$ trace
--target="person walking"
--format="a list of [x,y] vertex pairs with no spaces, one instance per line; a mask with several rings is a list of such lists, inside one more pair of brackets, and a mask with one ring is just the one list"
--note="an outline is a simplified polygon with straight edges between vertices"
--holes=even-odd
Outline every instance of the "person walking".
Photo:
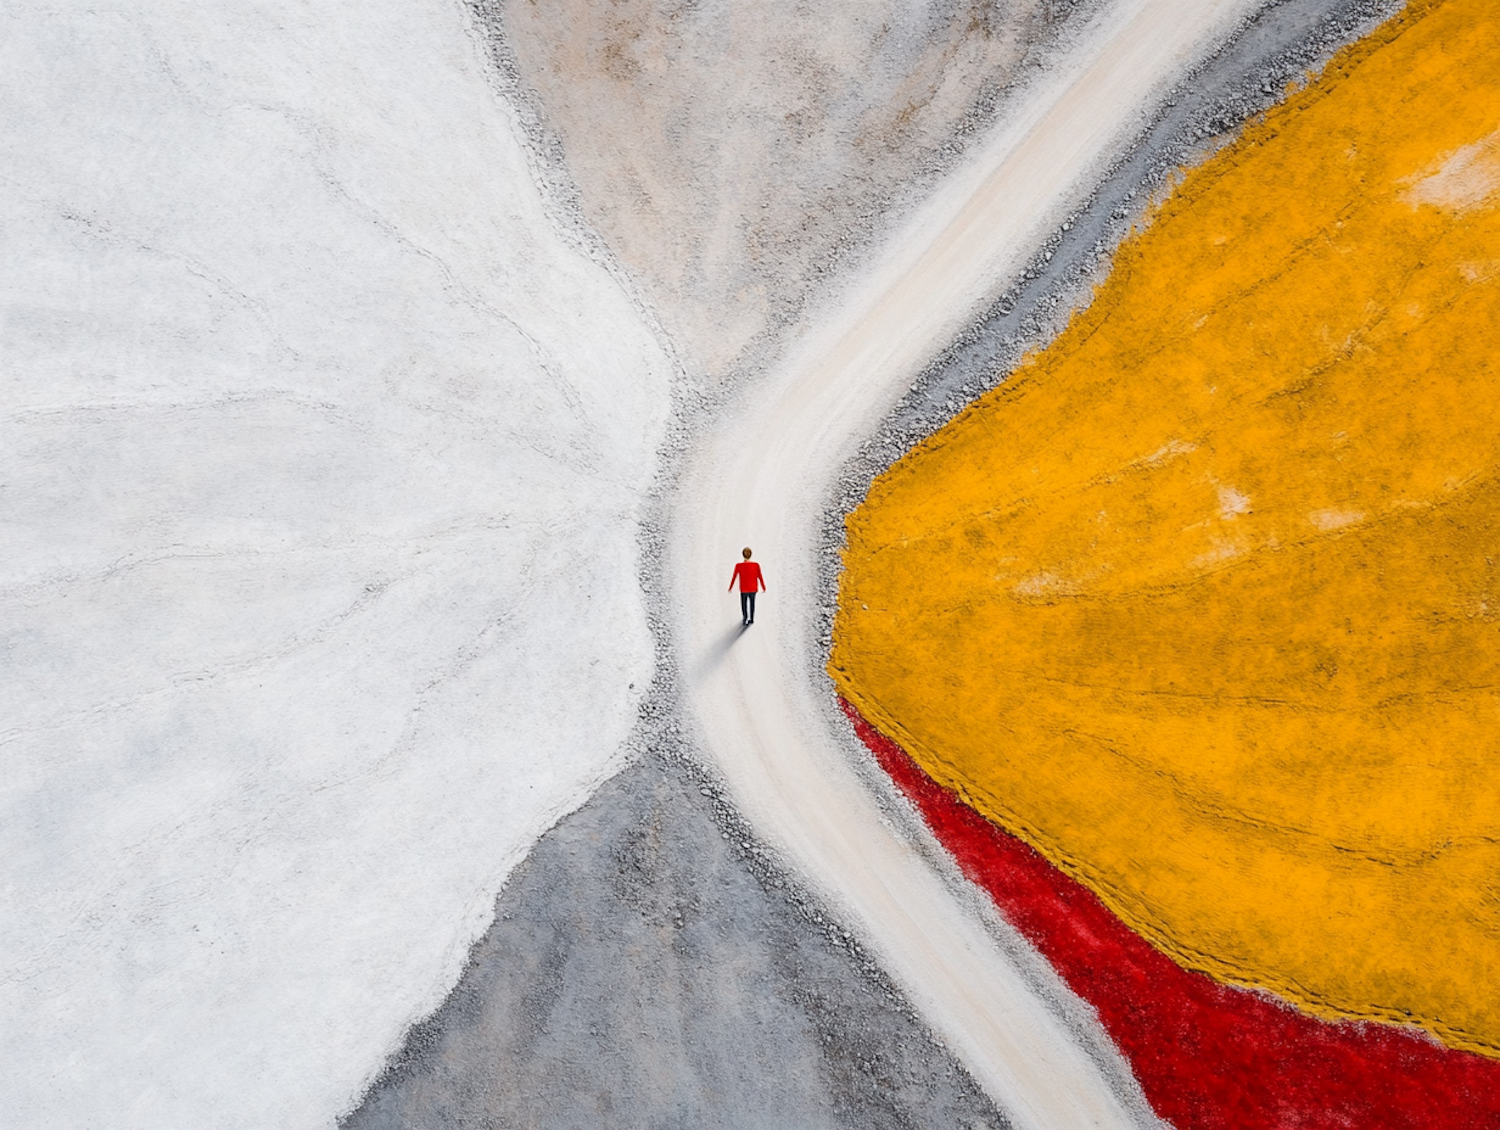
[[752,561],[752,549],[746,546],[743,551],[743,560],[734,567],[729,587],[732,591],[737,579],[740,585],[742,620],[742,626],[750,626],[754,621],[755,599],[758,591],[764,591],[766,587],[759,564]]

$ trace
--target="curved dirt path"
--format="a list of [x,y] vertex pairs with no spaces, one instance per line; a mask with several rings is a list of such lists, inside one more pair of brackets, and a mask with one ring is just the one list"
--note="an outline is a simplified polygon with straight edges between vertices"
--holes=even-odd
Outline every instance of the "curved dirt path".
[[[669,564],[689,709],[741,809],[852,925],[926,1019],[1020,1128],[1126,1127],[1156,1123],[1127,1074],[1086,1042],[971,905],[900,836],[833,736],[818,663],[816,560],[820,515],[839,467],[875,428],[918,372],[1081,199],[1142,127],[1143,116],[1168,85],[1258,6],[1256,0],[1124,0],[1105,13],[1056,68],[1030,91],[1011,119],[892,242],[874,268],[792,348],[785,361],[703,435],[688,461],[673,516]],[[755,628],[740,633],[737,596],[724,592],[730,570],[745,544],[753,545],[769,576]]]

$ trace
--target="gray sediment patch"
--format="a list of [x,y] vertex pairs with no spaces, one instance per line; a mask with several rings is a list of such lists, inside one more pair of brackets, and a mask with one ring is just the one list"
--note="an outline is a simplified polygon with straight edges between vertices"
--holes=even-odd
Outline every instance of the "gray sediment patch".
[[848,932],[812,902],[758,845],[709,777],[681,758],[649,756],[611,780],[588,804],[549,832],[506,884],[490,931],[474,948],[460,982],[438,1012],[417,1026],[359,1107],[341,1123],[348,1130],[486,1127],[633,1127],[888,1128],[999,1127],[1006,1123],[962,1068],[936,1043]]

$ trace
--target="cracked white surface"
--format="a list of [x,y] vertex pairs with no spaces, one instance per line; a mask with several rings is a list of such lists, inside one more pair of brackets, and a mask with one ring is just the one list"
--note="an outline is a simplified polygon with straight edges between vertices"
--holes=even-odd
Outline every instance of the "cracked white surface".
[[635,521],[667,410],[668,363],[619,286],[550,225],[460,5],[439,0],[377,0],[354,7],[231,0],[212,5],[119,0],[82,7],[16,3],[0,19],[0,531],[0,873],[6,912],[0,919],[0,1108],[16,1127],[326,1127],[354,1100],[408,1024],[438,1003],[487,917],[499,884],[539,832],[613,770],[651,659],[636,575]]

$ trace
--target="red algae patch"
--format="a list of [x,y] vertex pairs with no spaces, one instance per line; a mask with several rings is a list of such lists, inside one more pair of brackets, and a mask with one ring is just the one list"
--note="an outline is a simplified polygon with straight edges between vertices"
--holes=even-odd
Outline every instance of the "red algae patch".
[[876,731],[849,702],[840,701],[856,732],[970,879],[989,894],[1004,917],[1037,947],[1073,991],[1088,1002],[1132,1068],[1152,1108],[1180,1130],[1263,1130],[1276,1126],[1306,1130],[1491,1130],[1500,1123],[1500,1062],[1437,1044],[1422,1034],[1378,1024],[1320,1021],[1260,994],[1230,988],[1179,966],[1136,934],[1084,886],[1064,874],[1028,845],[992,824],[932,780],[895,742]]

